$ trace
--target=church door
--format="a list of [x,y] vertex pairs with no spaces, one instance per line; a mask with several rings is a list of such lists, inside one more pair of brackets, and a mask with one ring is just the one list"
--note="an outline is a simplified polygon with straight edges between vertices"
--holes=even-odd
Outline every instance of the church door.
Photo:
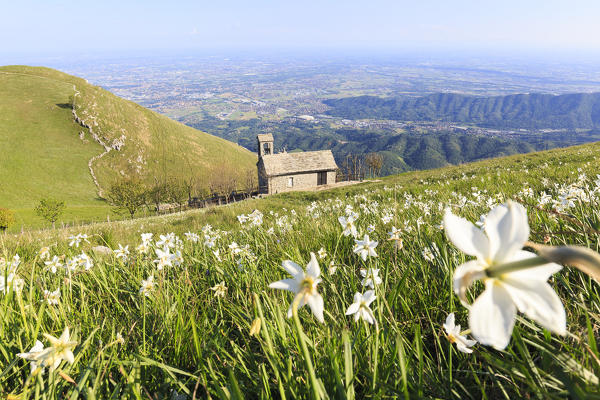
[[327,172],[318,172],[317,179],[317,185],[326,185],[327,183]]

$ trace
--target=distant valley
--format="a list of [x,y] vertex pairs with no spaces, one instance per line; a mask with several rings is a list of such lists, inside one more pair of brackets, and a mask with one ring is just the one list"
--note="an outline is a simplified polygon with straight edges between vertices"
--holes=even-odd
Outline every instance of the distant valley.
[[99,67],[95,65],[80,65],[71,69],[117,94],[193,127],[239,144],[252,151],[256,151],[255,134],[269,132],[275,136],[277,150],[304,151],[331,148],[340,166],[349,153],[361,155],[375,151],[385,158],[381,173],[386,175],[414,169],[425,169],[499,156],[567,146],[600,140],[599,94],[600,78],[594,68],[575,63],[567,69],[551,64],[508,63],[503,59],[486,61],[406,58],[391,59],[349,59],[333,56],[327,59],[260,57],[175,58],[145,63],[137,60]]

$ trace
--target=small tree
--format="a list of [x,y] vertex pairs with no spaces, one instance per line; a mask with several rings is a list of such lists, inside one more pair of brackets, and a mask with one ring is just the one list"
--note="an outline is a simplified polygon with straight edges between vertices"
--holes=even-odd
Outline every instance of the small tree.
[[345,173],[347,181],[354,180],[361,180],[364,174],[364,159],[361,155],[357,154],[348,153],[342,165],[342,169]]
[[249,197],[257,190],[258,186],[258,179],[256,170],[252,169],[250,169],[246,171],[246,173],[244,183],[244,190],[247,196],[248,197]]
[[148,197],[148,201],[155,206],[155,211],[159,213],[160,204],[169,200],[169,187],[168,183],[156,181],[153,186],[149,189],[147,193]]
[[211,191],[219,196],[224,196],[226,203],[229,203],[233,193],[238,187],[238,180],[237,171],[232,167],[224,163],[216,169],[220,172],[218,174],[214,174],[211,179],[210,184]]
[[10,227],[14,222],[14,215],[13,211],[4,208],[0,208],[0,231],[4,231]]
[[365,163],[369,168],[369,174],[371,178],[378,176],[382,168],[383,164],[383,156],[377,153],[372,152],[368,154],[365,158]]
[[189,176],[182,179],[181,183],[185,189],[188,197],[188,202],[192,203],[191,202],[194,195],[195,193],[197,196],[198,189],[201,185],[200,180],[197,175],[191,174]]
[[184,181],[173,180],[169,182],[169,186],[168,197],[169,201],[178,205],[181,212],[182,205],[187,201],[189,195],[188,193],[188,189]]
[[65,202],[61,201],[51,198],[43,198],[40,202],[35,208],[36,214],[52,224],[53,229],[55,227],[55,223],[60,217],[63,213],[65,209]]
[[129,178],[120,182],[113,184],[108,191],[107,196],[109,203],[115,207],[115,212],[123,214],[129,213],[131,220],[137,211],[147,203],[147,190],[143,183],[139,179],[133,178]]

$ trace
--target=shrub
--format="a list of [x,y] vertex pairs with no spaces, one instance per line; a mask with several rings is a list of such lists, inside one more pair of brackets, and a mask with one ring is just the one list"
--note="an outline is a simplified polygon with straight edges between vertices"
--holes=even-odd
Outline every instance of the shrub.
[[14,222],[14,215],[13,211],[4,208],[0,208],[0,231],[4,231],[11,226]]

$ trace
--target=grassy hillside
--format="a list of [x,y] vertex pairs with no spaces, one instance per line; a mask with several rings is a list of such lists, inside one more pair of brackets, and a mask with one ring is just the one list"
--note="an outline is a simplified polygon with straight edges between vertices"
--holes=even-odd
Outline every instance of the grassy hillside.
[[[82,141],[79,137],[79,133],[82,129],[73,119],[69,98],[73,96],[73,82],[83,85],[82,80],[65,80],[63,75],[46,70],[1,67],[0,73],[0,146],[2,153],[0,160],[0,204],[5,207],[14,207],[18,208],[31,207],[43,196],[52,195],[69,200],[70,205],[95,204],[96,192],[87,164],[89,159],[102,152],[102,147],[93,141]],[[44,72],[36,74],[30,73],[35,71]]]
[[198,186],[208,186],[210,177],[223,173],[224,166],[243,177],[246,171],[255,169],[255,155],[232,143],[186,126],[116,96],[79,78],[46,68],[18,66],[0,67],[0,143],[3,153],[0,163],[0,206],[19,210],[22,218],[31,223],[28,212],[43,196],[52,196],[66,201],[71,212],[83,216],[89,213],[85,206],[97,207],[105,204],[99,197],[88,166],[89,160],[111,148],[106,154],[93,162],[92,166],[101,192],[123,177],[138,174],[148,181],[163,177],[183,179],[194,177]]
[[[211,209],[173,215],[71,229],[3,236],[0,251],[10,263],[16,253],[22,257],[11,278],[22,291],[0,294],[0,394],[33,398],[50,397],[269,398],[309,398],[322,387],[329,398],[458,398],[462,399],[567,398],[595,398],[600,391],[600,355],[597,344],[600,321],[600,295],[598,283],[574,268],[564,268],[549,279],[550,290],[557,293],[566,312],[567,334],[560,337],[520,313],[507,348],[499,350],[477,343],[471,355],[459,352],[442,327],[449,313],[455,313],[456,323],[468,329],[468,312],[453,291],[453,276],[458,266],[470,259],[450,242],[440,225],[445,207],[474,223],[494,207],[511,199],[525,206],[532,242],[556,245],[572,244],[600,250],[600,183],[598,179],[600,143],[564,149],[502,158],[434,170],[412,172],[369,183],[324,192],[288,193]],[[290,259],[305,269],[312,253],[320,252],[321,281],[316,288],[324,301],[324,322],[320,324],[307,306],[299,309],[299,327],[286,315],[294,294],[268,287],[272,283],[289,277],[281,262]],[[30,379],[30,363],[16,356],[31,349],[37,340],[49,347],[48,333],[56,338],[69,326],[74,360]],[[376,298],[370,307],[378,326],[345,315],[356,293],[367,292],[360,270],[378,268],[381,283],[374,285]],[[363,260],[354,252],[355,240],[343,234],[338,218],[355,212],[360,239],[366,233],[377,242],[376,256]],[[180,252],[169,267],[158,268],[157,252],[171,240],[170,253]],[[52,271],[38,255],[40,247],[49,246],[49,257],[71,266]],[[137,251],[141,233],[153,233],[146,253]],[[69,236],[86,232],[89,241],[71,246]],[[400,229],[401,249],[388,239],[392,227]],[[91,248],[102,244],[118,251],[104,256]],[[468,293],[472,302],[484,289],[477,283]],[[122,258],[121,246],[129,245],[127,258]],[[93,265],[80,255],[89,255]],[[171,239],[159,236],[172,232]]]

